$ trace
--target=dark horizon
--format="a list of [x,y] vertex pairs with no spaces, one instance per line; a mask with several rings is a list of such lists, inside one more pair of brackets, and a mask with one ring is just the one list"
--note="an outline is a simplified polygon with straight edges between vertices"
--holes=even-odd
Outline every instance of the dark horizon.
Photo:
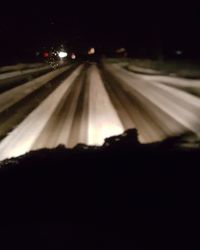
[[197,5],[188,5],[183,3],[169,4],[151,2],[146,4],[145,1],[125,2],[120,4],[113,1],[108,2],[104,1],[96,2],[89,1],[79,2],[66,2],[42,3],[35,2],[27,3],[20,2],[6,5],[0,19],[0,42],[1,64],[5,61],[9,61],[21,59],[36,59],[35,55],[37,51],[41,51],[48,50],[52,47],[57,47],[62,44],[71,51],[75,51],[78,53],[84,53],[90,47],[95,47],[100,55],[103,54],[112,55],[117,48],[126,47],[129,56],[155,57],[161,53],[167,57],[171,57],[175,56],[175,50],[182,50],[185,58],[200,59],[200,53],[199,42],[200,44],[199,29],[200,17],[198,14],[200,9]]

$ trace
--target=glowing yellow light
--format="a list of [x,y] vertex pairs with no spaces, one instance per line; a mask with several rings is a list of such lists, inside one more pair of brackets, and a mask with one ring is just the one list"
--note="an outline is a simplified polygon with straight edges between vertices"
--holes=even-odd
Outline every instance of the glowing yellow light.
[[95,54],[95,49],[94,48],[90,48],[88,51],[89,56],[90,55]]

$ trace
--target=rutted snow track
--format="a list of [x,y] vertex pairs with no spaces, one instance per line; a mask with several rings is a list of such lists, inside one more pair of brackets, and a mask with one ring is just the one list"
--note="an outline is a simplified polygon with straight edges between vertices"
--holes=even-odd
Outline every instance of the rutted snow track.
[[[194,96],[182,89],[181,90],[179,85],[200,87],[200,81],[191,82],[186,80],[172,78],[161,76],[146,76],[135,74],[124,69],[120,65],[110,64],[105,64],[103,68],[99,69],[97,65],[82,65],[78,66],[35,108],[8,134],[0,141],[0,160],[21,155],[29,151],[46,147],[51,148],[55,147],[60,144],[64,144],[67,147],[72,147],[79,143],[85,143],[89,145],[101,145],[106,137],[117,135],[130,128],[138,128],[139,136],[140,141],[145,143],[162,140],[167,137],[183,133],[187,131],[191,131],[198,134],[200,129],[199,123],[200,111],[200,98]],[[68,70],[69,70],[70,64],[54,71],[45,74],[23,84],[12,88],[0,94],[0,116],[31,94],[38,91],[50,81],[52,81]],[[6,75],[18,75],[17,71],[0,74],[0,78],[4,79]],[[32,69],[24,69],[24,71],[36,72],[42,69],[37,67]]]

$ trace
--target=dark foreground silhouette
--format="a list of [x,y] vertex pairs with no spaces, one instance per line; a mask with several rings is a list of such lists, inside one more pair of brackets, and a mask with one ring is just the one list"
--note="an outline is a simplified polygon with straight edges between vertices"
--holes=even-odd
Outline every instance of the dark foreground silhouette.
[[79,145],[70,151],[61,146],[51,150],[45,149],[30,153],[17,159],[11,159],[1,163],[0,176],[0,249],[110,249],[181,249],[185,247],[189,249],[199,249],[199,216],[200,154],[199,149],[182,149],[177,146],[180,138],[172,138],[161,143],[142,145],[138,142],[136,130],[130,130],[120,136],[107,139],[103,147],[88,147],[84,145]]

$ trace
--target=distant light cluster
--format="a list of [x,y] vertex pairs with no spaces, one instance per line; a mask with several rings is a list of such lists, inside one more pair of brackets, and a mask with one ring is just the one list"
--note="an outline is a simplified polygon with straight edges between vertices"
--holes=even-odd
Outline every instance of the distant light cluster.
[[36,56],[42,56],[45,61],[54,69],[58,68],[61,65],[67,60],[75,60],[77,59],[77,55],[72,51],[68,51],[64,46],[65,45],[61,45],[57,47],[53,47],[53,46],[49,49],[48,50],[45,46],[43,49],[45,50],[42,52],[36,51]]

